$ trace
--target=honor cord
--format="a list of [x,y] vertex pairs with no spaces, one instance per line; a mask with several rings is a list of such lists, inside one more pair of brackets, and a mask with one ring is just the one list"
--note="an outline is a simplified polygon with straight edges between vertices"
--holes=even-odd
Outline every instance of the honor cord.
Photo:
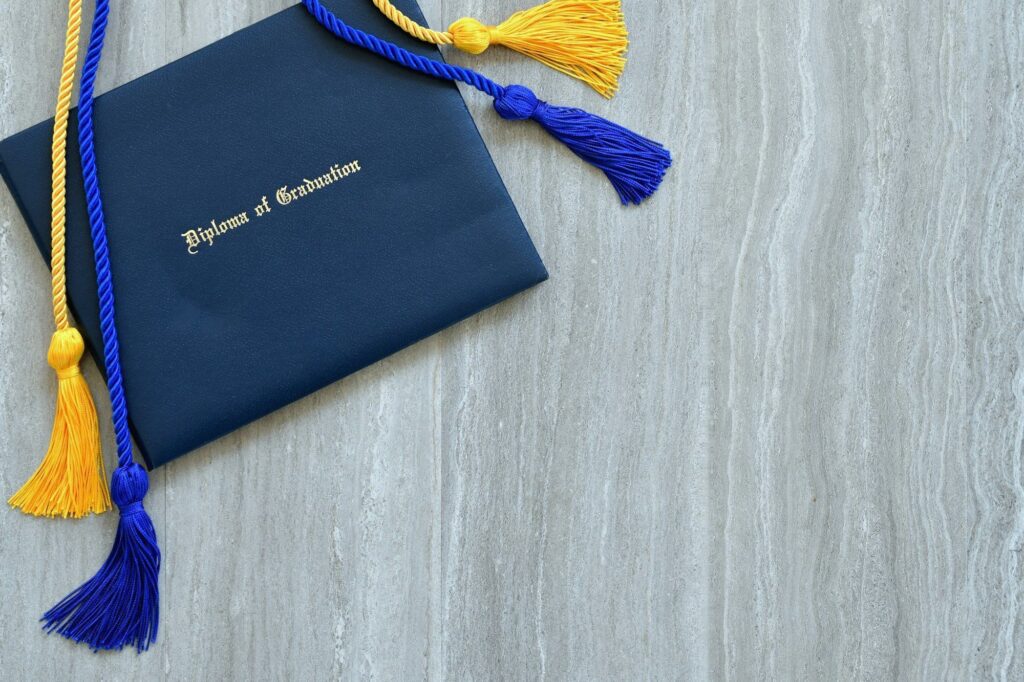
[[95,650],[133,646],[140,652],[148,648],[157,636],[159,613],[158,577],[161,558],[154,527],[143,505],[149,483],[146,469],[134,462],[120,360],[112,277],[104,214],[96,164],[93,124],[94,87],[101,56],[109,11],[109,0],[97,0],[89,46],[82,72],[81,99],[78,115],[82,170],[94,253],[101,327],[114,426],[118,449],[118,466],[112,475],[111,494],[120,511],[117,533],[110,554],[97,573],[43,615],[44,628],[88,645]]

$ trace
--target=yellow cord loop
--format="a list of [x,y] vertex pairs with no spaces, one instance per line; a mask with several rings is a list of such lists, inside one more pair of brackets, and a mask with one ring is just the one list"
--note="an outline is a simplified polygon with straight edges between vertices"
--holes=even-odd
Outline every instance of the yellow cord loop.
[[17,493],[10,498],[9,504],[29,514],[40,516],[80,517],[109,510],[111,503],[102,456],[95,406],[78,364],[84,351],[84,342],[79,332],[69,325],[66,294],[65,193],[66,165],[66,141],[71,98],[77,63],[82,11],[81,0],[70,0],[67,29],[52,142],[51,254],[53,312],[56,328],[48,352],[48,361],[59,377],[54,423],[48,449],[39,467]]
[[459,49],[472,54],[479,54],[493,44],[501,45],[537,60],[551,68],[583,81],[605,97],[613,96],[624,68],[628,37],[621,7],[621,0],[554,0],[516,13],[496,26],[488,26],[475,19],[463,18],[453,23],[445,33],[434,31],[417,24],[398,10],[387,0],[372,0],[378,9],[401,29],[420,40],[440,45],[452,44]]

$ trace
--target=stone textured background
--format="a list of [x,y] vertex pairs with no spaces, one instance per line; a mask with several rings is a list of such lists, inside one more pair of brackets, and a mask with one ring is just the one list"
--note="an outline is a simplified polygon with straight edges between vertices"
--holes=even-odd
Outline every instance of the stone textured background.
[[[608,103],[571,80],[501,51],[464,59],[500,81],[523,81],[554,102],[584,105],[667,143],[678,160],[659,195],[639,209],[622,209],[604,179],[533,127],[499,122],[485,97],[469,91],[466,99],[553,278],[549,282],[156,472],[148,503],[164,548],[161,635],[152,652],[97,655],[37,631],[37,615],[101,564],[117,521],[113,514],[74,523],[39,520],[0,510],[0,677],[7,679],[706,679],[1024,679],[1024,101],[1024,2],[1014,1],[625,0],[633,44],[620,96]],[[38,462],[52,416],[53,381],[43,356],[50,333],[46,273],[8,191],[0,189],[0,490],[13,492]],[[121,84],[283,8],[289,1],[135,0],[116,4],[100,90]],[[8,1],[0,5],[0,136],[50,117],[65,16],[64,0]],[[436,27],[465,14],[493,20],[531,3],[526,0],[422,0]]]

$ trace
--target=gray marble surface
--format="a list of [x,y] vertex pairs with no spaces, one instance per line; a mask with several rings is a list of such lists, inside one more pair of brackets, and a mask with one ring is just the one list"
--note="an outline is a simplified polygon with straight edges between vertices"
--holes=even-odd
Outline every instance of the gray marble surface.
[[[678,159],[659,195],[640,209],[621,209],[602,177],[530,127],[504,125],[476,92],[466,99],[552,276],[549,282],[156,472],[148,501],[164,550],[161,639],[150,653],[97,654],[38,632],[37,615],[100,565],[117,516],[58,523],[0,510],[0,679],[735,679],[1024,679],[1024,207],[1024,4],[1019,0],[877,1],[625,0],[633,44],[620,96],[608,103],[566,78],[497,49],[479,58],[454,56],[502,81],[524,81],[553,101],[583,105],[668,143]],[[0,490],[13,492],[38,462],[52,416],[53,381],[42,355],[49,337],[47,273],[5,188],[0,198]],[[108,90],[279,10],[287,0],[117,2],[99,89]],[[0,137],[51,115],[65,13],[63,0],[9,0],[0,4]],[[422,0],[434,26],[466,14],[494,19],[531,3],[524,0]]]

